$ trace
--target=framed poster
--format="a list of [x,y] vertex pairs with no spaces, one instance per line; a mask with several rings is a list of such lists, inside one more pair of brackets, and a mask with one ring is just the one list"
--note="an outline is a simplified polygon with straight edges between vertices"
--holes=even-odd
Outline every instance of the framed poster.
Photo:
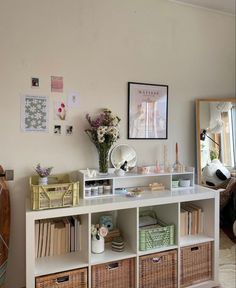
[[128,82],[128,139],[168,139],[168,85],[151,84],[131,82]]

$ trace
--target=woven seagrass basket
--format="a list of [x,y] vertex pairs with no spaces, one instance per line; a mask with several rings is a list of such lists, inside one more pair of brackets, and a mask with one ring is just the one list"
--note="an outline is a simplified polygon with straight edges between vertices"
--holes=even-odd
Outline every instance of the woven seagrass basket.
[[185,287],[212,279],[212,242],[208,242],[200,244],[185,247],[181,248],[181,287]]
[[81,269],[73,270],[54,274],[43,276],[37,277],[36,280],[36,288],[87,288],[88,286],[88,281],[87,268],[83,268]]
[[96,265],[92,266],[92,283],[91,287],[94,288],[134,288],[135,286],[135,259],[133,258],[129,258],[131,259],[127,259],[108,263]]
[[139,287],[142,288],[158,287],[159,288],[173,288],[177,287],[177,250],[171,250],[169,251],[163,252],[141,256],[139,259],[139,270],[140,268],[139,277]]

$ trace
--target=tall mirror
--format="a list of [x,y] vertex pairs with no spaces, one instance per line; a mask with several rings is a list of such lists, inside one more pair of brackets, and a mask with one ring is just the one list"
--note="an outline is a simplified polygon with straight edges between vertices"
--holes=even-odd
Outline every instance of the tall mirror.
[[197,155],[198,177],[198,184],[205,184],[205,180],[202,174],[202,170],[206,165],[211,163],[215,159],[219,159],[223,166],[230,170],[236,167],[236,98],[226,98],[224,99],[198,99],[196,102],[196,123]]

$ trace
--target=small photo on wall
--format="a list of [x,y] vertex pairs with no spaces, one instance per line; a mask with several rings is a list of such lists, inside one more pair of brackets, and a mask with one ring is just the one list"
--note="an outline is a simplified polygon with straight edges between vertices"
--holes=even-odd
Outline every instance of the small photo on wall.
[[54,134],[59,135],[61,135],[61,131],[62,133],[61,129],[61,125],[54,125]]
[[54,101],[54,119],[57,120],[67,120],[68,117],[67,112],[67,107],[64,101]]
[[34,88],[39,88],[39,78],[32,77],[31,80],[31,87]]
[[73,126],[71,125],[66,125],[66,135],[69,136],[73,134]]
[[63,77],[59,76],[51,76],[51,92],[61,92],[59,93],[63,92]]

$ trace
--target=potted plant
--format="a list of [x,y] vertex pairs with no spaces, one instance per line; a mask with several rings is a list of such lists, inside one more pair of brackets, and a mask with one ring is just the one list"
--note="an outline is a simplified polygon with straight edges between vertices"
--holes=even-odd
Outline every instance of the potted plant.
[[39,176],[38,183],[40,185],[46,185],[48,182],[48,176],[50,175],[53,168],[53,167],[44,168],[39,164],[37,164],[36,168],[35,166],[35,171],[37,172]]

